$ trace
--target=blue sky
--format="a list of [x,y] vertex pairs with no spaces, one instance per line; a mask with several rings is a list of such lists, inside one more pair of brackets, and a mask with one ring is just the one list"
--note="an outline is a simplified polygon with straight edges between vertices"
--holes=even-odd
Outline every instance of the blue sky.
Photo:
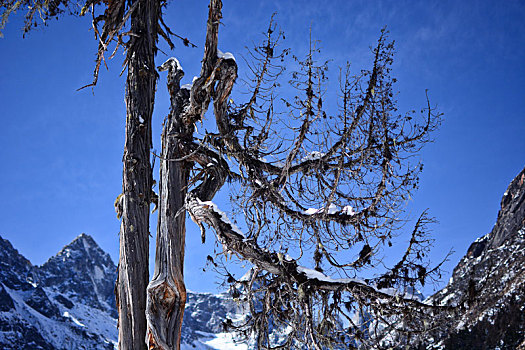
[[[445,116],[442,126],[435,136],[435,141],[424,149],[420,157],[425,165],[420,188],[409,208],[414,217],[425,208],[440,221],[433,229],[436,242],[432,258],[436,261],[452,248],[456,251],[446,266],[445,281],[472,241],[490,231],[495,222],[501,198],[508,184],[525,165],[525,2],[521,1],[245,1],[224,1],[223,24],[220,29],[220,50],[233,52],[240,63],[247,47],[259,41],[272,13],[277,12],[276,20],[287,36],[284,44],[300,56],[308,47],[308,33],[311,25],[313,37],[321,41],[322,59],[331,59],[330,70],[333,78],[328,88],[337,89],[337,69],[349,61],[356,70],[369,67],[371,57],[368,47],[376,42],[381,28],[386,25],[397,47],[393,75],[398,79],[400,110],[419,109],[425,105],[425,89],[429,89],[431,100]],[[0,117],[1,122],[0,153],[0,235],[8,239],[35,264],[41,264],[82,232],[90,234],[117,262],[119,222],[114,213],[113,202],[121,190],[122,157],[125,118],[124,77],[120,77],[122,54],[108,63],[109,70],[102,69],[98,86],[93,90],[75,91],[91,81],[96,45],[88,18],[64,17],[42,29],[38,28],[22,39],[22,15],[18,14],[11,18],[0,41]],[[192,49],[179,44],[172,52],[164,44],[157,58],[157,65],[176,55],[186,71],[185,84],[199,73],[207,11],[207,1],[171,2],[164,18],[175,32],[195,42],[200,48]],[[213,242],[202,246],[197,228],[189,221],[187,236],[186,280],[189,290],[216,292],[214,274],[201,272],[213,247]],[[160,76],[153,123],[155,148],[160,149],[160,125],[169,108],[164,75]],[[240,76],[245,73],[241,63]]]

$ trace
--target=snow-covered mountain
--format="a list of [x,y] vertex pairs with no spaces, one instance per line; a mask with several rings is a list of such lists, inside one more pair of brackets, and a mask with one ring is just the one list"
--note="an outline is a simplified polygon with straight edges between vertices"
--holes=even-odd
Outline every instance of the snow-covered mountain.
[[459,312],[448,320],[445,329],[425,339],[423,348],[432,349],[525,349],[525,169],[524,168],[511,183],[503,196],[496,223],[492,231],[472,243],[466,254],[456,267],[447,286],[431,297],[430,301],[438,304],[459,306]]
[[112,291],[116,277],[116,269],[108,254],[103,251],[89,235],[83,234],[41,266],[34,266],[14,249],[9,241],[0,238],[0,348],[5,349],[113,349],[117,337],[115,304]]
[[117,270],[109,255],[100,248],[90,235],[81,234],[57,254],[51,258],[38,269],[39,284],[51,291],[62,295],[73,301],[107,313],[117,319],[117,315],[114,292],[114,288],[117,275]]
[[[116,267],[108,254],[102,250],[88,234],[82,234],[41,266],[34,266],[15,249],[8,240],[0,238],[0,349],[115,349],[117,341],[117,315],[113,290],[116,278]],[[222,323],[227,318],[234,320],[243,316],[243,308],[225,294],[189,293],[183,325],[183,349],[199,350],[220,349],[247,349],[247,345],[236,342],[231,334],[223,332]]]
[[188,292],[186,305],[182,329],[182,335],[181,346],[182,350],[202,350],[217,349],[246,350],[249,348],[247,344],[239,341],[234,338],[233,334],[224,331],[223,324],[227,318],[235,322],[245,316],[245,310],[242,304],[235,302],[229,294],[222,294],[196,293]]

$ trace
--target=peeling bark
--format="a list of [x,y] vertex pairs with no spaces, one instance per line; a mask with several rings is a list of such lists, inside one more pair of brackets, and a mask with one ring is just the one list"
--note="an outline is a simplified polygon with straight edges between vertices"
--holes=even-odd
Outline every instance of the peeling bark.
[[128,71],[126,86],[126,105],[127,111],[125,144],[123,160],[123,185],[122,218],[120,234],[120,254],[117,285],[115,289],[119,318],[119,349],[145,349],[146,321],[145,315],[146,299],[146,288],[148,280],[149,238],[149,214],[152,180],[150,160],[151,138],[151,119],[153,110],[156,81],[156,73],[154,66],[157,36],[156,29],[159,14],[158,1],[135,0],[137,8],[131,18],[131,31],[138,36],[131,37],[127,53]]

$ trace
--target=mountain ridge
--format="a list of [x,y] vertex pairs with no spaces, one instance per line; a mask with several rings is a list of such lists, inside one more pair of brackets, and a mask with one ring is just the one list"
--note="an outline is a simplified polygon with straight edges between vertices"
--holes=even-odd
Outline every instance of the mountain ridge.
[[525,167],[511,182],[502,198],[496,222],[492,230],[472,243],[464,256],[456,266],[447,286],[430,297],[427,301],[440,305],[456,306],[462,311],[447,320],[447,326],[442,330],[430,333],[430,338],[421,341],[419,348],[438,349],[525,349]]
[[[33,265],[14,248],[10,242],[0,237],[0,305],[0,346],[4,349],[113,349],[117,335],[116,328],[115,312],[111,313],[111,307],[102,305],[100,296],[105,293],[99,293],[96,286],[104,285],[108,287],[114,283],[112,275],[108,274],[103,281],[90,281],[84,277],[89,276],[88,270],[113,265],[109,255],[100,249],[89,235],[82,234],[46,262],[39,266]],[[90,255],[91,261],[86,263],[80,245],[89,240],[99,248]]]

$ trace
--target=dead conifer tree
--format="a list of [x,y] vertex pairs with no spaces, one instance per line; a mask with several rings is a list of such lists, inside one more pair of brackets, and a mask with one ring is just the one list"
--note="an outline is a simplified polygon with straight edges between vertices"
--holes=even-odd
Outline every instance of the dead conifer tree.
[[[160,11],[165,2],[140,0],[107,2],[86,0],[79,14],[92,13],[94,30],[99,41],[94,83],[110,43],[125,47],[128,73],[126,93],[127,116],[122,195],[115,204],[122,219],[119,276],[116,291],[119,308],[119,345],[120,349],[180,349],[180,334],[186,295],[183,274],[186,211],[201,229],[203,240],[206,226],[210,227],[224,250],[215,260],[231,257],[252,265],[249,275],[237,280],[223,261],[217,264],[230,286],[232,294],[248,303],[251,315],[240,325],[226,319],[225,325],[254,337],[257,348],[306,348],[394,346],[409,341],[410,334],[427,330],[439,321],[431,315],[440,308],[424,304],[412,295],[415,287],[438,274],[440,265],[430,266],[425,258],[432,241],[427,234],[427,226],[433,221],[424,212],[415,225],[408,245],[398,262],[373,274],[367,273],[383,264],[382,254],[405,221],[402,214],[410,194],[416,189],[421,166],[415,158],[441,120],[428,101],[420,113],[398,113],[391,74],[394,47],[383,30],[371,54],[371,68],[353,74],[349,66],[341,71],[339,101],[332,101],[326,97],[326,63],[316,62],[317,49],[313,40],[304,60],[293,56],[297,69],[285,80],[285,66],[289,51],[280,49],[282,34],[271,22],[264,42],[251,53],[253,60],[247,65],[253,76],[248,83],[250,95],[246,102],[234,104],[230,94],[237,78],[237,63],[232,55],[217,50],[222,1],[210,0],[202,71],[189,89],[180,87],[183,70],[177,59],[170,59],[159,68],[168,71],[168,87],[171,97],[171,110],[163,129],[155,275],[146,290],[149,222],[152,179],[149,155],[151,144],[151,118],[157,74],[153,64],[158,34],[172,44]],[[26,30],[31,27],[37,14],[43,19],[55,17],[70,7],[69,1],[25,1],[2,2],[3,22],[17,8],[27,8]],[[233,212],[243,231],[211,199],[230,179]],[[212,102],[217,131],[198,135],[193,126],[201,120]],[[278,92],[283,80],[297,93],[290,99]],[[130,32],[122,30],[130,20]],[[281,336],[272,338],[272,329]],[[99,6],[104,11],[96,16]]]
[[[205,240],[205,225],[212,229],[223,250],[215,260],[230,256],[252,264],[251,272],[240,281],[230,273],[225,262],[219,264],[234,296],[250,304],[250,315],[241,325],[226,321],[225,325],[255,337],[256,348],[295,348],[303,346],[313,349],[331,347],[390,346],[409,341],[410,334],[427,330],[439,321],[433,315],[439,307],[424,304],[413,295],[416,287],[439,274],[440,263],[432,267],[425,259],[432,242],[428,235],[428,225],[434,221],[423,212],[412,231],[410,242],[398,262],[374,275],[365,272],[382,264],[381,256],[405,221],[402,215],[410,195],[417,186],[421,165],[415,157],[439,124],[440,116],[427,101],[420,114],[413,112],[402,114],[397,110],[391,75],[394,47],[384,30],[372,52],[372,68],[352,75],[349,67],[341,71],[338,108],[333,108],[333,101],[325,101],[327,64],[316,62],[317,48],[312,40],[305,59],[293,58],[299,70],[291,73],[289,84],[297,93],[289,100],[278,93],[289,51],[280,49],[281,34],[271,22],[265,42],[251,53],[254,60],[248,65],[254,77],[248,84],[250,96],[247,102],[234,105],[230,92],[237,78],[237,64],[233,55],[221,53],[217,48],[222,3],[218,0],[211,0],[203,63],[200,75],[189,88],[179,86],[184,73],[178,60],[171,58],[160,69],[168,71],[168,86],[171,96],[171,112],[165,122],[161,163],[159,218],[155,275],[148,288],[148,345],[153,348],[166,349],[179,348],[183,309],[186,297],[183,278],[184,246],[184,210],[198,224]],[[231,194],[235,219],[241,221],[244,232],[211,200],[227,181],[232,181]],[[218,132],[197,135],[193,125],[203,119],[211,102]],[[281,329],[279,340],[271,336],[272,330]]]

